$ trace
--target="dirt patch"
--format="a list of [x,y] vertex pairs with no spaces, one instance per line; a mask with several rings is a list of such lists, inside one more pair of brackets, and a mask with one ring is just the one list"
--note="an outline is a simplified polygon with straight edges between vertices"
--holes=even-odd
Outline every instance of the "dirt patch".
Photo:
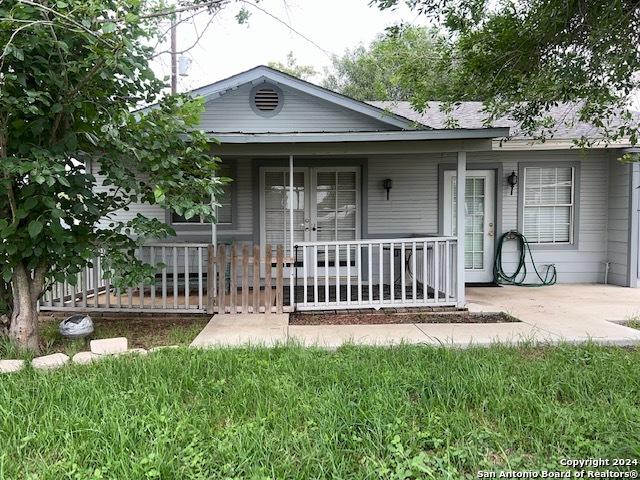
[[208,322],[209,316],[198,316],[183,318],[143,317],[135,315],[131,317],[105,318],[92,316],[95,330],[93,334],[85,338],[72,340],[62,337],[58,331],[59,320],[49,320],[41,323],[41,340],[43,344],[42,350],[48,352],[88,350],[89,341],[93,339],[116,337],[127,337],[130,348],[143,348],[148,349],[155,346],[168,345],[188,345]]
[[342,325],[365,324],[400,324],[423,323],[490,323],[519,322],[518,319],[505,313],[482,313],[456,312],[454,313],[348,313],[326,314],[293,314],[290,318],[290,325]]

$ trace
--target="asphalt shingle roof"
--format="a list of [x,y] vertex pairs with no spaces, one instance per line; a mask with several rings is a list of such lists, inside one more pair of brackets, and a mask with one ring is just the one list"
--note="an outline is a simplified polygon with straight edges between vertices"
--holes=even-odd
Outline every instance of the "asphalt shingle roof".
[[[599,138],[603,136],[596,127],[588,123],[575,121],[580,104],[562,104],[550,109],[548,114],[555,119],[554,138],[558,139]],[[447,116],[440,108],[441,102],[429,102],[427,110],[423,113],[418,112],[412,108],[409,102],[403,101],[373,101],[368,103],[391,112],[405,117],[434,129],[447,128],[446,122]],[[486,126],[483,122],[487,115],[482,110],[482,102],[462,102],[454,107],[453,116],[457,121],[460,128],[482,128]],[[522,133],[513,119],[503,117],[492,123],[492,127],[510,127],[511,138],[520,139],[528,139],[532,137]],[[636,118],[640,119],[640,112]]]

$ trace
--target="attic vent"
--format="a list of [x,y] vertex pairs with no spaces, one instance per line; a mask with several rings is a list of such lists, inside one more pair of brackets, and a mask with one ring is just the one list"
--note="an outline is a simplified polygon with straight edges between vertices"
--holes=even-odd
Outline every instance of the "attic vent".
[[251,97],[252,107],[256,113],[265,116],[271,116],[277,114],[282,107],[283,99],[282,91],[277,87],[269,85],[263,85],[255,88],[252,92]]
[[276,109],[279,103],[279,94],[274,89],[270,88],[263,88],[256,91],[254,95],[254,102],[257,108],[262,111],[272,111]]

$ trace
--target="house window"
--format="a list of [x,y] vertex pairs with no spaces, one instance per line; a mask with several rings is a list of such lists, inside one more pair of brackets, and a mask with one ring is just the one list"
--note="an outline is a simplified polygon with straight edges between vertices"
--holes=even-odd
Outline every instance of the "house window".
[[[217,198],[217,203],[221,204],[217,209],[217,225],[232,225],[234,220],[233,217],[233,210],[232,206],[233,188],[232,189],[233,182],[222,185],[222,195]],[[174,212],[171,213],[171,223],[175,225],[194,225],[205,224],[209,225],[211,223],[205,221],[199,216],[193,217],[188,220]],[[231,168],[227,167],[222,167],[218,172],[218,176],[223,177],[228,177],[233,178],[233,173]],[[203,202],[209,203],[210,199],[203,199]]]
[[573,244],[574,238],[575,180],[575,172],[573,167],[524,167],[523,233],[529,242],[540,244]]

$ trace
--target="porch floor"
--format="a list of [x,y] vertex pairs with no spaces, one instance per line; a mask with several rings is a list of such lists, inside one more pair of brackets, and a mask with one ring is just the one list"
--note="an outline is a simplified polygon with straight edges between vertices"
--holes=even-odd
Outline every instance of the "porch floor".
[[[98,292],[98,307],[105,308],[108,304],[112,306],[119,305],[126,306],[130,305],[135,308],[153,307],[160,308],[164,305],[168,308],[184,308],[187,303],[187,297],[184,291],[184,286],[180,285],[178,289],[178,295],[174,297],[172,288],[168,290],[164,299],[161,289],[157,288],[153,298],[150,287],[145,287],[142,296],[140,288],[133,288],[130,296],[127,292],[123,292],[118,296],[113,289],[109,294],[107,303],[107,295],[105,291]],[[188,304],[192,309],[196,309],[200,300],[197,290],[192,289],[188,296]],[[300,285],[294,287],[294,295],[297,303],[302,303],[304,299],[304,286]],[[328,298],[329,303],[336,302],[336,285],[329,285]],[[380,285],[373,285],[371,291],[371,298],[375,301],[379,300],[380,290]],[[317,302],[325,302],[325,286],[319,284]],[[364,284],[361,288],[361,298],[366,302],[369,298],[369,286]],[[387,284],[383,286],[383,297],[386,300],[391,298],[391,286]],[[416,291],[416,297],[419,301],[424,298],[424,291],[421,284],[417,284]],[[351,299],[355,301],[359,298],[357,285],[351,285]],[[237,287],[236,306],[242,306],[242,287]],[[347,298],[347,285],[340,285],[340,297],[344,302]],[[290,305],[289,288],[285,285],[283,295],[285,305]],[[307,301],[311,303],[314,299],[314,292],[313,287],[307,286]],[[396,285],[394,291],[394,299],[400,299],[402,295],[402,289],[400,285]],[[405,298],[409,300],[413,298],[413,292],[410,284],[405,288]],[[87,297],[87,306],[95,306],[95,301],[92,294]],[[427,288],[427,298],[434,298],[434,292],[433,288]],[[265,290],[263,286],[260,291],[260,303],[264,303]],[[275,306],[276,288],[272,287],[272,306]],[[202,302],[206,305],[207,299],[206,286],[203,290]],[[253,288],[249,287],[249,303],[252,303]],[[71,306],[71,298],[66,298],[65,305]],[[445,296],[444,292],[440,292],[440,299],[444,300]],[[77,306],[81,303],[81,299],[79,295],[76,301]],[[227,302],[231,301],[228,297]]]

